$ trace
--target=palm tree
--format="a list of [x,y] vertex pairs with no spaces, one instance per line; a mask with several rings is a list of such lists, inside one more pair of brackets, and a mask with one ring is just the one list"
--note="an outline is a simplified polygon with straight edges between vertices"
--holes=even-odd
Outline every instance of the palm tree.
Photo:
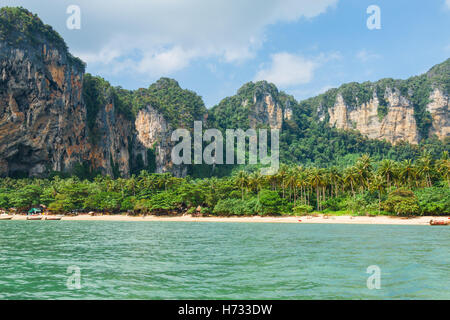
[[316,206],[317,210],[321,210],[321,189],[323,188],[324,184],[324,178],[323,173],[320,169],[316,168],[313,168],[310,173],[309,180],[311,184],[312,187],[316,189],[316,198],[317,204]]
[[357,171],[355,167],[353,166],[345,169],[343,179],[345,184],[350,185],[351,191],[354,197],[356,196],[354,188],[355,188],[355,185],[357,185],[359,176]]
[[296,189],[300,188],[300,199],[301,203],[306,204],[307,202],[307,194],[306,190],[308,185],[308,176],[307,172],[302,168],[304,167],[298,167],[297,169],[296,182]]
[[337,197],[339,196],[339,186],[342,182],[342,176],[339,170],[336,166],[334,166],[330,168],[329,173],[329,178],[332,189],[331,191],[331,195],[333,195],[333,190],[334,192],[334,196]]
[[356,161],[360,163],[363,168],[367,171],[371,171],[372,169],[372,160],[369,154],[364,154]]
[[258,200],[259,198],[259,192],[262,188],[264,183],[264,178],[259,171],[255,171],[255,172],[251,174],[248,178],[248,184],[249,188],[253,190],[257,194]]
[[293,167],[286,172],[285,185],[288,189],[289,187],[289,200],[293,199],[292,198],[293,193],[295,199],[295,192],[297,180],[297,173],[295,169]]
[[366,187],[368,187],[369,180],[371,173],[372,168],[370,155],[364,154],[363,156],[358,159],[355,165],[355,169],[358,175],[358,181],[360,185],[361,190],[364,191]]
[[275,174],[271,175],[267,175],[265,179],[268,184],[270,184],[272,190],[276,190],[277,180],[278,182],[278,176]]
[[431,156],[429,153],[424,153],[421,158],[417,161],[417,165],[418,173],[419,174],[425,179],[425,184],[428,188],[432,186],[431,176],[433,171],[433,168]]
[[278,184],[281,186],[282,190],[282,197],[285,198],[285,193],[286,185],[285,181],[287,176],[288,169],[289,170],[287,165],[283,164],[280,168],[276,175]]
[[436,160],[435,169],[436,171],[441,177],[443,179],[447,182],[447,186],[450,187],[450,161],[448,156],[448,152],[445,151],[442,155],[441,159],[437,161]]
[[242,171],[239,171],[235,179],[235,181],[238,186],[241,190],[242,196],[242,200],[244,200],[244,189],[247,188],[248,184],[248,176],[247,172],[240,170]]
[[417,169],[414,165],[410,159],[406,160],[404,160],[401,164],[399,170],[399,177],[404,181],[406,181],[408,186],[412,186],[412,182],[417,176]]
[[385,190],[386,185],[386,181],[382,175],[377,175],[379,174],[372,176],[372,178],[369,185],[370,190],[379,192],[378,193],[378,208],[379,214],[381,211],[381,199],[383,190]]
[[391,186],[391,182],[395,174],[395,162],[389,159],[385,159],[383,160],[382,160],[378,169],[378,173],[383,176],[386,180],[388,188],[392,187]]
[[126,188],[132,192],[133,196],[137,195],[136,194],[136,191],[137,183],[135,175],[133,174],[128,180],[127,178],[126,184]]

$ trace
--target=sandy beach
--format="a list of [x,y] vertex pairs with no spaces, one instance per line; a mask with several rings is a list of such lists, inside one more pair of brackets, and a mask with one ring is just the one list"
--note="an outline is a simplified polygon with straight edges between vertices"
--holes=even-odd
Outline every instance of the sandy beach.
[[[240,223],[288,223],[321,224],[369,224],[392,225],[429,225],[430,220],[448,221],[450,217],[446,216],[435,217],[431,216],[426,216],[409,218],[405,218],[390,216],[377,216],[373,217],[363,216],[327,216],[320,215],[316,217],[311,216],[293,217],[203,217],[193,217],[189,215],[171,217],[151,216],[141,217],[143,216],[109,215],[96,216],[84,215],[77,216],[66,216],[61,219],[65,221],[126,221],[153,222],[157,221],[174,222],[217,222]],[[26,216],[20,215],[15,215],[13,220],[26,220]]]

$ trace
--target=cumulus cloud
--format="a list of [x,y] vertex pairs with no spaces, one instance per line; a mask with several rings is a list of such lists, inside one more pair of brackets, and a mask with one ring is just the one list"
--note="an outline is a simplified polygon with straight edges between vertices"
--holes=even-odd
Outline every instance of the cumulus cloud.
[[267,68],[260,70],[255,77],[255,80],[266,80],[275,84],[281,87],[288,87],[296,85],[308,83],[312,80],[314,72],[318,65],[318,63],[312,60],[309,60],[301,56],[291,54],[284,52],[280,53],[274,54],[271,57],[271,65]]
[[[252,58],[264,42],[264,32],[266,27],[274,23],[296,21],[300,19],[310,19],[326,11],[330,6],[334,6],[338,0],[242,0],[238,1],[222,0],[135,0],[131,1],[115,0],[39,0],[2,0],[7,5],[21,5],[39,14],[44,21],[54,26],[65,38],[73,52],[97,68],[104,68],[104,72],[122,72],[126,71],[161,75],[168,74],[184,68],[194,59],[215,57],[225,62],[233,63]],[[72,4],[80,5],[81,11],[81,30],[67,30],[65,22],[67,18],[66,7]]]
[[320,54],[319,56],[312,58],[307,58],[301,55],[298,55],[285,52],[281,52],[272,55],[270,65],[264,66],[259,70],[254,79],[255,81],[262,80],[266,80],[275,84],[280,87],[285,88],[308,83],[313,79],[314,73],[318,67],[331,60],[337,60],[341,58],[341,56],[337,51],[329,54]]

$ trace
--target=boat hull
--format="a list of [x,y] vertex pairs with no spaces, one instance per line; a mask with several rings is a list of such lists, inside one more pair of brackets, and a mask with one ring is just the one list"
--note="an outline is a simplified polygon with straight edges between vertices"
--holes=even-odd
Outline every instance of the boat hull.
[[11,216],[9,217],[0,217],[0,221],[3,220],[12,220],[13,217]]
[[42,220],[42,216],[38,216],[32,217],[34,216],[28,216],[26,219],[31,221],[35,221]]
[[444,226],[449,225],[449,222],[443,221],[438,221],[434,222],[434,221],[429,223],[431,224],[429,225],[434,226]]
[[46,217],[45,220],[52,221],[58,221],[62,219],[62,217]]

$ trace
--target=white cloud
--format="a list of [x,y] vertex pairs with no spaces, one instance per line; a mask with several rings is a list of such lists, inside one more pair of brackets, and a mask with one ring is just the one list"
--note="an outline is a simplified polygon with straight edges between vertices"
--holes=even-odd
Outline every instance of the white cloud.
[[381,58],[381,56],[377,54],[370,52],[365,49],[361,49],[356,55],[357,59],[364,63],[372,60]]
[[316,69],[329,61],[341,59],[341,54],[338,52],[334,52],[327,54],[323,53],[313,58],[307,58],[301,55],[298,55],[285,52],[282,52],[271,55],[270,65],[266,66],[263,65],[254,78],[255,81],[262,80],[266,80],[275,84],[280,87],[285,88],[308,83],[313,79]]
[[[68,17],[66,10],[68,5],[73,4],[73,0],[2,0],[5,5],[21,5],[38,14],[47,23],[52,25],[66,40],[71,50],[87,61],[90,65],[107,73],[118,72],[149,73],[157,76],[171,73],[184,68],[194,59],[214,57],[226,62],[241,62],[253,57],[264,41],[264,34],[266,27],[274,23],[296,21],[302,18],[310,19],[326,11],[330,6],[334,6],[338,0],[241,0],[237,1],[223,0],[135,0],[131,1],[115,0],[79,0],[75,3],[81,7],[81,30],[67,30],[65,21]],[[133,63],[139,67],[129,68]]]
[[448,10],[449,8],[450,10],[450,0],[445,0],[445,4]]
[[275,84],[280,87],[289,87],[310,82],[313,78],[314,72],[318,65],[318,63],[312,60],[309,60],[301,56],[282,52],[283,53],[278,53],[271,56],[271,65],[267,68],[260,70],[255,77],[255,80],[266,80]]

